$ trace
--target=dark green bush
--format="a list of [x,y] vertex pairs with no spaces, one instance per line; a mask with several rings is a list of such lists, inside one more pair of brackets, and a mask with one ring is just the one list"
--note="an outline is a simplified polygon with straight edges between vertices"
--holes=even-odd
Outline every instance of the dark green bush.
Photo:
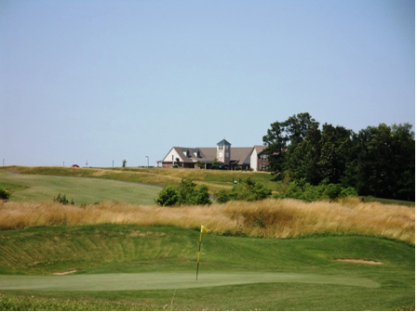
[[327,184],[325,180],[323,183],[316,186],[306,183],[304,179],[289,182],[285,191],[285,192],[279,195],[275,195],[274,198],[291,198],[303,200],[309,202],[317,200],[325,199],[329,199],[334,200],[338,198],[347,197],[357,196],[355,189],[351,187],[344,188],[339,184]]
[[199,186],[196,190],[196,184],[192,180],[187,178],[182,180],[178,189],[169,186],[165,188],[160,192],[156,201],[157,204],[163,206],[186,205],[210,205],[211,202],[207,186],[203,185]]
[[324,193],[326,195],[332,200],[334,200],[339,197],[340,194],[342,190],[342,188],[340,184],[328,184]]
[[0,188],[0,199],[3,199],[8,200],[10,198],[11,194],[10,192],[2,188]]
[[193,200],[194,194],[194,190],[196,186],[196,185],[191,179],[187,178],[183,178],[177,191],[178,195],[178,203],[181,204],[187,204],[192,202]]
[[209,197],[208,187],[205,185],[200,185],[197,190],[193,191],[193,195],[190,200],[189,204],[202,205],[209,205],[211,204],[210,195]]
[[264,187],[264,185],[258,182],[255,182],[248,178],[241,183],[234,185],[231,191],[221,190],[216,194],[218,203],[224,203],[230,200],[235,200],[252,201],[259,200],[267,198],[271,196],[272,192],[269,188]]
[[340,193],[339,197],[343,198],[346,197],[357,197],[358,195],[358,194],[355,189],[356,188],[350,187],[346,187],[348,188],[343,188],[341,192]]
[[156,198],[156,203],[161,206],[173,206],[177,204],[178,202],[178,194],[174,187],[168,186],[169,187],[165,187],[159,194],[157,200]]
[[216,197],[216,201],[219,203],[225,203],[230,200],[229,191],[225,190],[221,190],[215,194]]
[[54,197],[53,201],[59,203],[66,205],[68,204],[75,205],[75,203],[73,199],[71,199],[71,202],[67,199],[65,194],[61,195],[60,192],[57,197]]

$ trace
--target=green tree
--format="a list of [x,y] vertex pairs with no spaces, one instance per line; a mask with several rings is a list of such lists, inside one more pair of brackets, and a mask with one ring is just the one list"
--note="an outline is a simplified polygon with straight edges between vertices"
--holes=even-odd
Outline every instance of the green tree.
[[271,129],[268,129],[267,134],[262,138],[266,146],[265,153],[267,155],[269,163],[269,169],[272,173],[277,175],[278,179],[283,179],[285,171],[289,170],[292,178],[296,179],[304,177],[309,175],[315,178],[317,176],[316,161],[318,153],[316,146],[320,136],[319,128],[319,123],[307,113],[302,113],[292,116],[283,122],[276,122],[271,124]]
[[127,161],[124,159],[122,163],[122,167],[125,168],[126,166]]
[[[289,117],[286,121],[272,123],[263,139],[271,173],[275,175],[276,180],[283,180],[286,176],[288,181],[285,185],[286,192],[297,194],[306,193],[314,194],[308,198],[314,198],[317,192],[309,186],[319,186],[324,180],[326,184],[341,185],[345,190],[353,186],[358,194],[380,197],[414,200],[415,196],[415,144],[414,133],[410,124],[395,124],[390,127],[384,124],[374,127],[368,127],[356,133],[346,128],[325,123],[320,131],[318,123],[307,112]],[[353,193],[350,188],[346,193]]]
[[395,124],[391,127],[392,131],[391,147],[393,151],[393,158],[392,177],[395,182],[393,186],[393,197],[402,199],[411,200],[415,200],[415,144],[414,133],[411,124],[406,123],[404,124]]
[[326,180],[330,183],[342,183],[349,162],[352,156],[352,136],[353,132],[341,126],[337,126],[335,127],[327,123],[323,125],[321,133],[320,146],[321,150],[318,165],[320,172],[321,180]]
[[353,143],[353,152],[356,156],[352,164],[358,168],[350,171],[354,176],[349,178],[357,184],[355,185],[359,195],[371,195],[377,197],[392,198],[414,200],[415,196],[415,143],[414,134],[411,130],[411,124],[406,124],[394,125],[390,127],[385,124],[381,124],[377,127],[367,127],[354,136]]

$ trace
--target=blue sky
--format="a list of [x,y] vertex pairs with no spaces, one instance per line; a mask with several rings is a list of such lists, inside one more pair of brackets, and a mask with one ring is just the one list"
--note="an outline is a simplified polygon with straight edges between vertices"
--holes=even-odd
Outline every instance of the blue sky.
[[77,164],[84,166],[121,166],[123,158],[129,167],[147,165],[147,155],[152,166],[162,159],[172,146],[211,147],[224,138],[237,147],[258,145],[272,123],[302,112],[309,112],[318,122],[340,125],[355,131],[380,124],[411,123],[415,128],[415,3],[409,0],[303,0],[247,1],[243,0],[183,1],[83,0],[57,1],[1,0],[0,5],[0,158],[7,165],[48,166]]

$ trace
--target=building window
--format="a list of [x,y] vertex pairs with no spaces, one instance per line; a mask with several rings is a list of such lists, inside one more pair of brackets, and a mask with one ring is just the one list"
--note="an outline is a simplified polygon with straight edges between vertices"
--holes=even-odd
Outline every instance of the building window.
[[219,145],[219,150],[223,150],[223,145]]

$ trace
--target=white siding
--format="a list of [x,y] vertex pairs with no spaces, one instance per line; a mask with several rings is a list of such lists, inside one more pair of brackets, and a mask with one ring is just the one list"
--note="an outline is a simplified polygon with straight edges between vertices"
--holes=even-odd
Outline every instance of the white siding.
[[256,148],[253,148],[252,152],[250,156],[250,167],[255,171],[259,170],[258,169],[258,156],[256,150]]
[[178,154],[174,148],[171,149],[171,150],[163,160],[163,162],[172,162],[172,161],[176,162],[176,158],[179,158],[181,162],[182,158],[179,154]]

